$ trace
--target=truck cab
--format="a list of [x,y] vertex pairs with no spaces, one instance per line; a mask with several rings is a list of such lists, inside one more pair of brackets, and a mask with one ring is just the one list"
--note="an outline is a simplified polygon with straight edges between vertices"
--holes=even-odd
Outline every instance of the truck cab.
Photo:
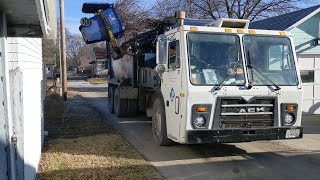
[[181,24],[159,36],[157,44],[157,65],[156,70],[160,77],[161,85],[154,101],[152,110],[153,132],[156,142],[160,145],[165,145],[173,141],[185,144],[242,142],[247,141],[302,138],[303,130],[301,124],[302,88],[297,59],[290,32],[249,29],[249,22],[245,20],[222,19],[214,23],[203,26]]

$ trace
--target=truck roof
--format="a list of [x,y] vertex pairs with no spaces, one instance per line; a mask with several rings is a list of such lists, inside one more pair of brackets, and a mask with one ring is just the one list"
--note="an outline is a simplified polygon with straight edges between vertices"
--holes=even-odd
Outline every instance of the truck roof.
[[166,34],[171,34],[180,31],[189,31],[208,32],[226,33],[231,34],[255,34],[259,35],[276,36],[285,36],[290,37],[291,35],[291,33],[287,31],[267,30],[256,29],[238,28],[221,27],[201,26],[196,26],[184,25],[170,30],[165,33]]
[[191,31],[212,32],[226,33],[243,34],[249,34],[270,35],[291,36],[290,32],[275,30],[250,29],[248,29],[249,27],[250,21],[246,19],[237,19],[225,18],[221,18],[216,20],[210,19],[184,19],[183,24],[182,26],[178,26],[178,22],[172,26],[173,30],[174,31],[170,30],[165,34],[170,34],[175,32],[178,31]]

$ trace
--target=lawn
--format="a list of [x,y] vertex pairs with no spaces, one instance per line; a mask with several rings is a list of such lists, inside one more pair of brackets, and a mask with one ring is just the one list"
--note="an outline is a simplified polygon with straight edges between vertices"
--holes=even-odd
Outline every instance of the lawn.
[[66,101],[63,117],[60,108],[64,104],[60,100],[60,105],[54,104],[58,107],[53,107],[52,102],[57,101],[55,97],[46,99],[46,116],[51,115],[46,118],[45,127],[49,135],[46,139],[43,150],[42,157],[37,176],[37,179],[128,179],[163,179],[155,169],[115,130],[108,124],[104,123],[98,112],[93,108],[81,97],[73,93],[73,97],[69,97],[68,103]]
[[95,77],[97,78],[90,78],[86,80],[92,84],[106,84],[107,82],[107,78],[101,78]]

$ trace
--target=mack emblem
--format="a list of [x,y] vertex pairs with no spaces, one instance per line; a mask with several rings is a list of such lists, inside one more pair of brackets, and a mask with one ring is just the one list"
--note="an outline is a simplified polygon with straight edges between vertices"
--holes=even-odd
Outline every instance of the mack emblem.
[[261,112],[265,112],[265,107],[260,107],[258,108],[253,108],[241,109],[240,108],[239,113],[250,113]]
[[175,93],[173,88],[172,88],[169,95],[170,96],[170,100],[173,101],[175,97]]

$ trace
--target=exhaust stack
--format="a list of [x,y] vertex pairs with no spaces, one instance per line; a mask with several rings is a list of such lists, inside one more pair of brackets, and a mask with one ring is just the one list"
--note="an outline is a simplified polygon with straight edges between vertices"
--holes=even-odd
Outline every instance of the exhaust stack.
[[176,12],[176,19],[178,23],[178,26],[180,26],[184,25],[184,20],[186,17],[185,16],[185,12],[183,11],[180,11]]

